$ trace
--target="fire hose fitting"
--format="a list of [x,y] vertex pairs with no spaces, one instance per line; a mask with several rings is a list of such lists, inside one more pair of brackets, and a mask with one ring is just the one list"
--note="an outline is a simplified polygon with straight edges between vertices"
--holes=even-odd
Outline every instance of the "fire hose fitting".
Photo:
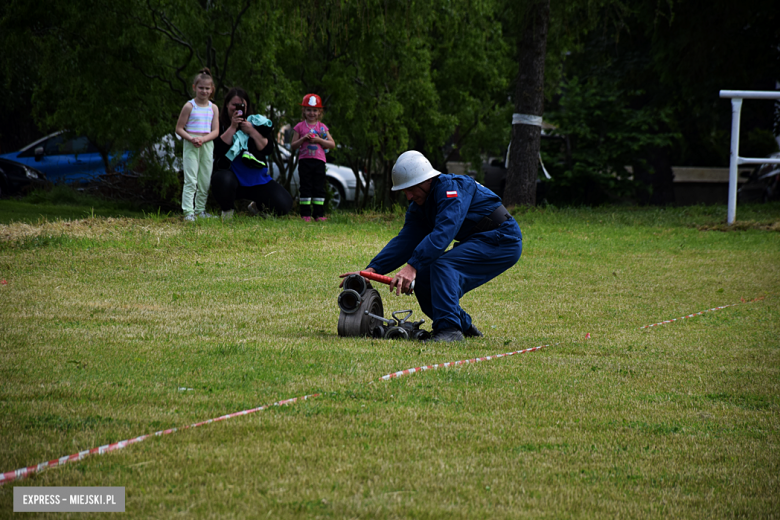
[[366,280],[363,276],[356,274],[352,274],[344,278],[343,285],[342,284],[343,289],[350,289],[355,291],[362,296],[366,291],[368,287],[368,284]]
[[349,314],[356,312],[360,307],[363,300],[360,293],[353,289],[345,289],[338,295],[338,305],[342,312]]
[[410,338],[409,333],[405,328],[399,326],[389,327],[385,333],[385,339],[393,340],[396,339],[401,339],[405,340]]

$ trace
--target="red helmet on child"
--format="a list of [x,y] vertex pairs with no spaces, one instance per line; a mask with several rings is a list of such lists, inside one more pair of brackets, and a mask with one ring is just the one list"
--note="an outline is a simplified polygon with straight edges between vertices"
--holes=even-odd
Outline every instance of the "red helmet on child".
[[320,97],[316,94],[306,94],[303,99],[301,106],[315,108],[323,108],[322,102]]

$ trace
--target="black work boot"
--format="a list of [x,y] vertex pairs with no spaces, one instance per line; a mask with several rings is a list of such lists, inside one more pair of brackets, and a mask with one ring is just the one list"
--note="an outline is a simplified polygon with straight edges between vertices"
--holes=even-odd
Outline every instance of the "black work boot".
[[464,336],[460,329],[454,328],[448,328],[436,331],[435,331],[432,337],[429,341],[434,342],[447,342],[464,341]]
[[484,337],[484,335],[477,329],[473,323],[472,323],[469,329],[468,329],[463,333],[465,337],[469,338],[476,337]]

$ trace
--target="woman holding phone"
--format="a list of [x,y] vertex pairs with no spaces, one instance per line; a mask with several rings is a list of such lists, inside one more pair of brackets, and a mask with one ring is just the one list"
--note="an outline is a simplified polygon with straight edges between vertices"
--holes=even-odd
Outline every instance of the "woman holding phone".
[[251,213],[255,214],[263,209],[276,215],[286,215],[292,208],[292,197],[284,188],[271,178],[264,158],[271,152],[272,123],[266,117],[251,114],[251,106],[246,91],[236,87],[227,92],[219,118],[219,136],[214,142],[214,168],[211,181],[212,193],[221,207],[223,219],[231,219],[234,213],[236,199],[244,199],[252,201],[248,208]]

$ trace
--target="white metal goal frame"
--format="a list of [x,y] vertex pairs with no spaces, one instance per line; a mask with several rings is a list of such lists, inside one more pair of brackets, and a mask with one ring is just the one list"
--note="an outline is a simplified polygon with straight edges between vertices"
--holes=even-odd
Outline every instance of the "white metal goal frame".
[[730,157],[727,221],[730,226],[735,222],[737,195],[737,169],[740,164],[780,164],[780,159],[762,158],[747,158],[739,157],[739,145],[741,110],[743,99],[761,99],[780,100],[780,91],[746,91],[720,90],[720,98],[731,98],[732,110],[732,123]]

